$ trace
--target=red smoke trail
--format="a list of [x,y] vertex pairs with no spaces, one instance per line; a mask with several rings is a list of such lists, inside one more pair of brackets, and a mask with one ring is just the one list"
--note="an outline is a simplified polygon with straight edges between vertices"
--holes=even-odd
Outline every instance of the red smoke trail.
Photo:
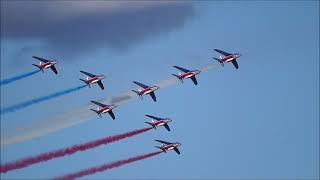
[[94,148],[101,145],[106,144],[107,144],[121,140],[132,136],[140,134],[152,129],[152,127],[148,128],[145,128],[132,131],[118,135],[112,136],[107,137],[92,141],[82,144],[76,145],[66,148],[49,152],[45,153],[35,156],[29,157],[12,162],[7,163],[0,166],[0,173],[5,173],[9,171],[26,167],[33,164],[50,160],[54,158],[62,157],[66,155],[70,155],[79,151],[84,151],[88,149]]
[[152,157],[158,155],[162,153],[162,151],[157,151],[159,152],[155,152],[147,154],[137,156],[133,157],[123,160],[116,161],[108,164],[105,164],[87,169],[70,174],[60,177],[55,178],[55,180],[70,180],[81,177],[94,174],[98,172],[100,172],[112,169],[124,165],[137,161]]

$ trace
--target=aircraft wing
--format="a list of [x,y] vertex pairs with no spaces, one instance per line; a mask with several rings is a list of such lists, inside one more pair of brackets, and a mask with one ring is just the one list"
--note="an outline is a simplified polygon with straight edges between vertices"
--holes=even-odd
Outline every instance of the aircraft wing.
[[197,80],[195,76],[192,76],[191,79],[196,86],[198,84]]
[[170,130],[170,128],[168,124],[164,124],[164,126],[169,132]]
[[155,103],[157,100],[154,92],[151,92],[150,95]]
[[50,67],[55,74],[58,74],[57,70],[53,64],[51,67]]
[[101,89],[103,90],[104,88],[102,81],[101,80],[97,82]]
[[154,116],[148,115],[144,115],[152,119],[159,120],[160,120],[162,119]]
[[165,144],[170,145],[168,144],[172,144],[172,143],[160,140],[155,140],[155,141]]
[[101,107],[106,107],[107,105],[94,101],[90,101],[93,103]]
[[136,81],[134,81],[132,82],[139,86],[145,89],[150,87],[146,85]]
[[50,61],[36,56],[31,56],[34,58],[45,63],[48,62]]
[[232,60],[231,62],[232,62],[236,69],[240,68],[239,67],[238,64],[236,60]]
[[180,154],[180,152],[176,146],[174,149],[177,154]]
[[109,114],[112,118],[113,119],[115,119],[115,116],[112,110],[109,110],[108,112]]
[[177,66],[172,66],[175,67],[177,69],[181,70],[179,71],[185,72],[185,73],[190,71],[190,70]]
[[231,55],[231,54],[218,49],[214,49],[215,51],[225,56],[227,56]]
[[79,71],[82,73],[90,77],[95,77],[96,75],[83,71]]

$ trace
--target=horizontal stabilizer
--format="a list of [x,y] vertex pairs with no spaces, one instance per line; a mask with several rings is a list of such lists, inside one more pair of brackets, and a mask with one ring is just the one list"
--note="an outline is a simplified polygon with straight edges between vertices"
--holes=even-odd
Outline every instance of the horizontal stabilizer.
[[102,116],[100,112],[94,109],[89,109],[91,110],[98,114],[101,119],[102,117]]

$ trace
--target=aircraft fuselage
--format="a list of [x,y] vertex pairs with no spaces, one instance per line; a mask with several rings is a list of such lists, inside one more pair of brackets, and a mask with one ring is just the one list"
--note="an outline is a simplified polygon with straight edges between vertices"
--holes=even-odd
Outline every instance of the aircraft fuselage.
[[242,55],[238,54],[233,54],[228,56],[227,56],[221,59],[221,61],[226,62],[230,62],[240,57]]
[[54,65],[57,64],[57,61],[49,61],[51,62],[41,63],[40,62],[39,66],[41,69],[45,69],[49,68]]
[[153,87],[149,87],[140,91],[139,94],[141,96],[149,94],[152,92],[156,91],[156,90],[160,88],[157,86],[151,86]]
[[180,146],[182,144],[178,143],[174,143],[172,144],[166,145],[162,145],[161,147],[166,150],[171,150]]
[[163,126],[163,125],[168,123],[172,121],[170,120],[159,120],[152,123],[154,126],[160,127],[158,126]]
[[86,81],[87,84],[91,84],[96,83],[99,81],[100,81],[106,77],[103,75],[99,75],[94,77],[93,77],[87,80]]
[[115,108],[115,106],[107,106],[105,107],[104,107],[100,109],[99,110],[100,113],[106,113],[111,110]]
[[180,75],[181,78],[185,79],[190,78],[200,73],[200,71],[198,70],[194,70],[196,71],[191,71]]

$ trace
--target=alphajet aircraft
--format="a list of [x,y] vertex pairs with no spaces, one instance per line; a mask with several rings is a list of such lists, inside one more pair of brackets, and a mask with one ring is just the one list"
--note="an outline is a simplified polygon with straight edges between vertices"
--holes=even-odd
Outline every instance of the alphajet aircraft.
[[118,106],[112,105],[107,105],[94,101],[90,101],[93,103],[99,106],[97,109],[98,110],[93,109],[89,109],[91,110],[98,114],[100,118],[102,118],[102,114],[105,113],[109,113],[109,114],[112,118],[114,121],[115,117],[115,116],[112,110]]
[[201,71],[199,70],[190,70],[177,66],[172,66],[179,70],[183,72],[184,73],[179,72],[179,75],[173,74],[172,75],[176,77],[177,77],[182,83],[184,78],[185,79],[191,78],[191,79],[196,86],[198,84],[197,80],[195,76],[199,74],[200,74]]
[[237,61],[236,61],[241,55],[240,53],[236,53],[234,54],[228,53],[218,49],[214,49],[215,51],[223,55],[224,56],[223,58],[220,54],[220,57],[218,58],[213,57],[213,59],[217,60],[221,65],[223,67],[225,62],[232,62],[235,68],[238,69],[239,67]]
[[160,149],[164,152],[166,153],[169,150],[173,150],[171,149],[176,150],[174,151],[178,154],[180,154],[180,151],[178,149],[179,145],[180,147],[181,145],[182,144],[177,142],[173,143],[160,140],[154,140],[161,143],[162,143],[160,147],[158,146],[154,146]]
[[141,87],[138,91],[134,90],[131,91],[135,92],[138,96],[139,95],[140,98],[143,99],[143,96],[149,94],[152,98],[155,103],[157,101],[154,91],[158,90],[159,88],[159,86],[148,86],[136,81],[134,81],[132,82]]
[[144,122],[150,125],[155,129],[156,129],[156,127],[164,126],[168,131],[170,131],[170,127],[169,127],[168,123],[172,121],[170,118],[161,118],[149,115],[145,115],[153,120],[151,121],[153,122]]
[[58,63],[58,61],[56,60],[49,60],[41,58],[36,56],[31,56],[34,58],[40,61],[39,64],[40,65],[35,64],[31,64],[37,67],[43,72],[44,72],[44,69],[51,68],[54,73],[57,74],[58,74],[57,70],[54,65]]
[[104,87],[103,84],[101,80],[105,78],[105,76],[103,75],[96,75],[83,71],[79,71],[82,73],[86,75],[87,75],[86,80],[82,79],[79,79],[85,83],[91,88],[91,84],[98,83],[98,84],[103,91]]

